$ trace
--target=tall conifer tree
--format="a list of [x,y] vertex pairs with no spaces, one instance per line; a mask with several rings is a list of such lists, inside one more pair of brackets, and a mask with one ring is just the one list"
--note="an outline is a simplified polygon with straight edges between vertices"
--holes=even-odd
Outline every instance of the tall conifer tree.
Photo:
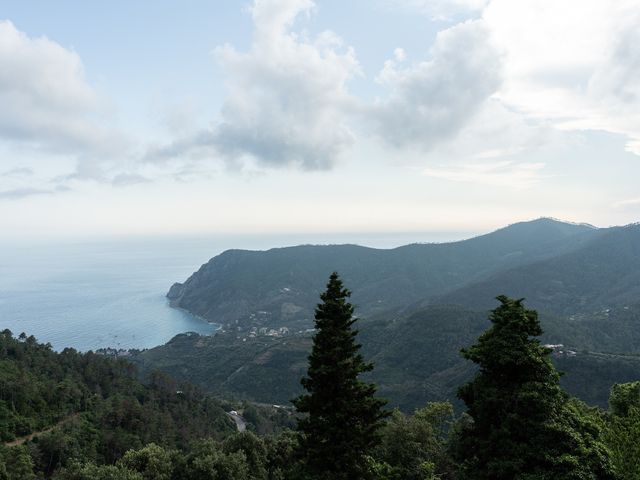
[[459,389],[459,397],[464,401],[473,420],[458,435],[454,447],[454,452],[462,464],[462,478],[469,480],[541,480],[547,479],[566,480],[602,480],[615,479],[606,448],[600,441],[598,428],[586,419],[574,408],[559,384],[560,375],[549,359],[550,349],[544,347],[536,337],[542,334],[536,311],[524,309],[522,301],[499,296],[500,305],[490,315],[492,326],[480,336],[476,344],[461,353],[481,368],[474,380]]
[[315,313],[315,324],[316,330],[312,352],[309,358],[308,376],[302,379],[302,384],[307,392],[293,401],[299,413],[308,414],[297,424],[301,435],[301,451],[307,473],[313,478],[337,480],[344,479],[352,480],[370,478],[367,469],[367,456],[378,440],[378,429],[382,420],[387,414],[382,409],[386,401],[374,397],[376,386],[358,379],[360,374],[372,370],[373,364],[365,362],[359,351],[361,347],[356,341],[357,330],[352,328],[354,323],[353,307],[347,300],[351,293],[343,285],[335,271],[330,277],[326,290],[321,296],[322,303],[317,306]]

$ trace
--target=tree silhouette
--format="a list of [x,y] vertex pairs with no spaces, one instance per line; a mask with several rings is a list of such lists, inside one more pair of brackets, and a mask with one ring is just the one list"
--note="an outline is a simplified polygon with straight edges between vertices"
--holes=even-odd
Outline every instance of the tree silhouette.
[[376,386],[358,379],[361,374],[372,370],[373,364],[365,362],[359,351],[361,347],[356,341],[357,330],[352,328],[356,320],[353,316],[353,307],[347,300],[351,293],[344,286],[335,271],[330,277],[326,290],[321,296],[322,303],[317,306],[315,313],[316,332],[309,364],[307,377],[302,379],[302,384],[307,392],[293,401],[297,411],[307,415],[298,423],[298,429],[301,433],[301,452],[306,473],[313,478],[328,479],[368,479],[368,455],[378,441],[378,430],[387,413],[382,410],[385,401],[374,397]]
[[536,311],[525,309],[521,301],[499,296],[500,305],[492,311],[490,318],[492,326],[480,336],[476,344],[462,352],[464,357],[478,364],[480,370],[474,380],[459,389],[459,397],[464,401],[473,420],[458,436],[454,451],[462,465],[462,477],[469,480],[558,479],[616,479],[612,471],[606,449],[598,440],[599,432],[569,400],[559,384],[560,375],[548,358],[551,350],[542,346],[536,337],[542,334]]

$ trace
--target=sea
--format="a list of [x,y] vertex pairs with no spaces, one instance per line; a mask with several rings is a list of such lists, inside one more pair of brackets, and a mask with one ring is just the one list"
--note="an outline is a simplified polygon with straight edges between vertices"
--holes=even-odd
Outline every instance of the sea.
[[23,332],[51,345],[57,351],[69,346],[83,352],[102,348],[143,349],[163,344],[179,333],[190,332],[213,335],[219,326],[170,307],[165,296],[173,282],[182,282],[210,258],[229,248],[261,250],[289,245],[354,243],[379,248],[390,248],[408,243],[452,240],[470,236],[459,232],[388,234],[217,235],[109,237],[73,239],[26,238],[0,241],[0,330],[10,329],[16,336]]

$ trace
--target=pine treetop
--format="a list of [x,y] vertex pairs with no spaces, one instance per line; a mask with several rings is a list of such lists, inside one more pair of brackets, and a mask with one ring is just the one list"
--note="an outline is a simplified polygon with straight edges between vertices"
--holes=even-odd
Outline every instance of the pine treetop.
[[462,351],[463,356],[479,365],[480,371],[473,380],[459,389],[459,397],[464,401],[473,420],[462,432],[455,448],[466,479],[501,480],[545,478],[564,479],[615,479],[601,444],[597,443],[585,423],[568,405],[568,397],[559,384],[560,375],[549,359],[550,349],[545,348],[536,337],[542,333],[536,311],[524,309],[523,301],[501,296],[497,300],[501,303],[490,315],[492,326],[480,336],[476,344]]
[[326,290],[321,296],[322,302],[316,308],[316,329],[312,351],[309,357],[308,376],[302,379],[302,384],[308,393],[302,395],[293,402],[299,412],[308,415],[299,422],[298,429],[302,434],[301,451],[310,472],[336,479],[366,478],[366,455],[378,441],[377,432],[381,421],[386,415],[382,408],[386,402],[374,397],[376,386],[359,379],[359,375],[372,369],[373,365],[364,361],[359,351],[362,346],[356,343],[357,332],[354,328],[353,307],[347,300],[351,293],[343,286],[338,274],[334,272],[330,277]]

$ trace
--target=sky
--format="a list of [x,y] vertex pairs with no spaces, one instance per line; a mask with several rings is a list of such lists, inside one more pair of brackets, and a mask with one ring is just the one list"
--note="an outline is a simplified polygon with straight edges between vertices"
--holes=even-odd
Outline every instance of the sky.
[[367,0],[141,1],[4,0],[0,6],[0,235],[6,237],[219,233],[224,234],[450,232],[487,231],[513,222],[546,216],[603,226],[640,222],[640,0]]

